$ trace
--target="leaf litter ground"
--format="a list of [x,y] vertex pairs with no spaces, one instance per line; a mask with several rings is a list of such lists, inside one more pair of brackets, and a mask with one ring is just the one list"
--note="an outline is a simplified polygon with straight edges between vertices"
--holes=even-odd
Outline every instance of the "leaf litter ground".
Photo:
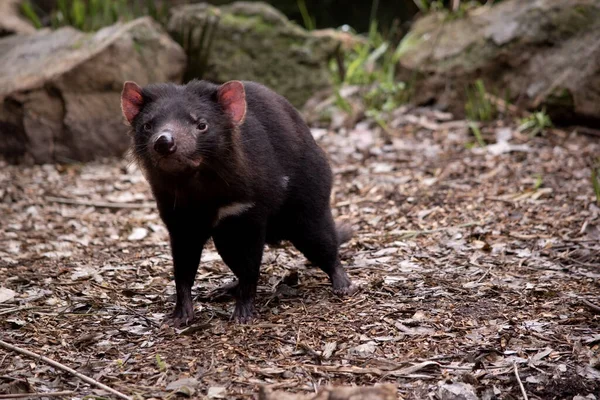
[[[152,204],[151,194],[140,172],[125,161],[115,160],[82,165],[23,167],[3,165],[0,171],[0,327],[4,341],[51,358],[130,396],[164,398],[182,391],[197,397],[255,399],[261,384],[278,390],[309,393],[324,385],[370,385],[387,382],[398,386],[398,398],[463,398],[504,399],[523,398],[518,376],[528,397],[533,399],[596,398],[600,392],[600,219],[590,180],[591,162],[600,152],[599,140],[557,129],[532,139],[499,121],[482,128],[488,147],[471,147],[467,123],[430,109],[399,110],[386,132],[365,122],[350,129],[314,130],[315,137],[329,153],[336,177],[332,201],[336,218],[350,222],[356,230],[353,240],[341,248],[342,261],[361,290],[349,299],[334,296],[322,271],[311,267],[291,245],[266,249],[257,301],[260,316],[252,325],[236,325],[228,320],[234,304],[210,292],[233,278],[211,245],[204,251],[195,286],[196,320],[182,332],[162,324],[175,299],[167,234]],[[110,395],[42,362],[0,347],[0,393],[73,391],[72,398]]]

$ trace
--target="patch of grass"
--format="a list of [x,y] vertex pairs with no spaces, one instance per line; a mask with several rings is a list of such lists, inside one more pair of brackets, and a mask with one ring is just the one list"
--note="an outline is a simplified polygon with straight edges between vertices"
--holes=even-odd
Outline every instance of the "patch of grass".
[[342,110],[349,114],[353,111],[352,107],[348,101],[341,95],[339,88],[335,88],[335,98],[336,96],[335,102],[336,106]]
[[487,145],[484,139],[480,129],[478,125],[474,122],[470,122],[469,121],[468,126],[470,130],[473,134],[477,142],[477,143],[480,147],[484,147]]
[[543,178],[541,174],[537,174],[536,176],[535,174],[535,180],[533,190],[536,191],[542,187],[543,183]]
[[165,0],[158,7],[154,0],[137,0],[133,1],[121,0],[57,0],[55,8],[47,15],[42,15],[42,11],[34,8],[29,0],[21,4],[21,13],[37,28],[43,27],[42,20],[47,20],[52,28],[56,29],[63,26],[72,26],[77,29],[88,32],[92,32],[120,21],[128,21],[143,16],[150,16],[159,22],[165,24],[168,14],[169,2]]
[[155,357],[157,366],[161,372],[165,372],[167,368],[167,366],[166,364],[159,354],[155,354],[157,355]]
[[450,12],[446,15],[450,19],[462,18],[470,10],[483,4],[497,3],[502,0],[491,1],[487,0],[472,1],[450,0],[412,0],[422,13],[426,13],[443,11],[448,10]]
[[33,6],[30,1],[26,1],[22,3],[21,2],[20,8],[21,12],[32,24],[36,29],[40,29],[43,26],[41,21],[34,9]]
[[376,87],[372,88],[365,96],[365,102],[368,110],[380,110],[384,112],[390,112],[397,108],[399,104],[405,103],[408,101],[407,94],[407,87],[406,83],[402,82],[387,81],[382,83]]
[[443,10],[445,8],[444,1],[440,0],[413,0],[415,4],[419,9],[421,12],[426,13]]
[[531,115],[525,118],[521,119],[518,129],[519,132],[528,132],[530,137],[534,137],[542,133],[547,129],[553,127],[551,119],[544,109],[533,113]]
[[600,205],[600,157],[592,167],[591,177],[592,185],[596,199],[596,203],[599,207]]
[[364,96],[367,115],[377,120],[383,120],[380,114],[392,111],[402,104],[406,103],[410,98],[410,87],[407,83],[396,80],[396,70],[400,56],[400,45],[395,46],[380,33],[375,16],[378,5],[378,0],[374,0],[372,5],[371,20],[370,26],[366,41],[355,46],[352,50],[347,52],[330,64],[332,74],[338,88],[344,85],[356,85],[370,88]]
[[314,17],[309,14],[306,4],[305,0],[297,0],[297,5],[303,20],[304,25],[305,29],[306,29],[310,31],[316,29],[316,21]]
[[490,100],[487,95],[487,91],[483,82],[480,78],[472,85],[466,88],[467,100],[465,106],[465,111],[467,118],[472,121],[481,121],[483,122],[492,120],[497,116],[498,112],[497,107]]

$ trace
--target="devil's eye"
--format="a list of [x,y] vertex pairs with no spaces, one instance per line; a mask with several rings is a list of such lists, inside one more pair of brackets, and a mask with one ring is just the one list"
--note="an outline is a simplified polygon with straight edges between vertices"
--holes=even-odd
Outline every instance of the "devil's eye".
[[152,125],[149,123],[145,123],[142,127],[144,131],[150,131],[152,129]]
[[208,128],[208,124],[204,122],[199,122],[197,126],[197,129],[201,132],[205,132]]

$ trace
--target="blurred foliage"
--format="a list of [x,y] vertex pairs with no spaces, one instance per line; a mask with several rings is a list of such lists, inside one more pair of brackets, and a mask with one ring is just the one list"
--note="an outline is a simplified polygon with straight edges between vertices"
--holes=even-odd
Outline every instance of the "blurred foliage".
[[72,26],[83,31],[94,31],[117,22],[128,21],[141,16],[149,16],[162,23],[166,22],[169,4],[167,0],[160,2],[153,0],[59,0],[48,10],[39,6],[35,1],[27,0],[21,4],[21,11],[36,27],[47,26],[54,28],[65,26]]
[[518,129],[521,132],[527,132],[532,137],[544,132],[547,129],[553,127],[552,121],[550,117],[546,112],[544,108],[540,111],[534,112],[529,116],[523,119],[519,122],[521,123]]
[[[380,113],[392,111],[402,104],[407,102],[410,96],[407,84],[396,80],[396,69],[399,57],[398,46],[393,46],[377,29],[377,22],[373,21],[369,32],[368,39],[363,43],[358,44],[350,51],[345,52],[342,57],[330,63],[330,67],[337,89],[344,85],[355,85],[369,87],[364,97],[367,115],[377,120]],[[338,106],[345,110],[349,107],[339,104],[342,97],[338,96]]]
[[591,177],[592,183],[592,185],[596,199],[596,203],[599,207],[600,205],[600,158],[598,158],[595,163],[592,167]]
[[[388,33],[387,37],[380,31],[377,17],[377,12],[379,5],[379,0],[373,0],[371,7],[371,21],[368,34],[365,41],[358,44],[350,51],[346,51],[343,55],[330,63],[330,68],[338,90],[344,85],[353,85],[364,86],[368,88],[364,97],[364,102],[366,109],[366,115],[378,121],[384,121],[381,114],[392,111],[409,100],[410,92],[407,83],[396,80],[396,70],[399,59],[399,44],[394,45],[391,38],[395,37],[394,32]],[[347,111],[351,109],[338,93],[337,100],[338,107]]]
[[[292,20],[308,29],[331,27],[337,28],[343,25],[350,25],[359,32],[366,32],[369,28],[369,19],[364,17],[371,11],[372,0],[357,0],[350,2],[343,0],[249,0],[253,1],[265,1],[281,11]],[[187,3],[197,3],[205,0],[97,0],[96,2],[101,8],[105,7],[113,11],[107,11],[107,18],[102,17],[104,26],[120,20],[124,20],[143,15],[157,16],[152,10],[158,10],[159,20],[162,16],[161,9]],[[88,11],[93,0],[72,0],[62,1],[67,7],[58,6],[61,0],[26,0],[29,10],[21,10],[28,18],[37,16],[43,26],[53,26],[51,20],[53,15],[58,12],[62,13],[64,24],[55,26],[69,25],[74,8],[78,16],[84,7],[88,16],[96,15],[96,20],[101,21],[99,16]],[[404,31],[408,28],[408,23],[419,10],[412,1],[406,1],[383,1],[378,9],[376,17],[383,32],[397,31],[394,26],[405,20]],[[206,2],[216,5],[229,4],[234,0],[207,0]],[[102,24],[96,21],[96,27]]]
[[312,30],[316,29],[316,25],[315,18],[309,14],[306,4],[306,0],[297,0],[298,7],[299,11],[301,14],[304,25],[304,27],[308,30]]
[[[487,145],[484,139],[481,131],[478,124],[472,121],[471,120],[468,124],[469,130],[473,135],[475,138],[477,143],[480,147],[484,147]],[[473,145],[472,143],[471,146]]]
[[469,86],[466,90],[467,100],[465,106],[465,113],[468,119],[472,121],[489,121],[493,119],[497,116],[498,112],[497,108],[494,103],[493,104],[489,98],[488,93],[482,80],[478,79],[474,84]]
[[413,0],[415,4],[422,13],[435,12],[446,10],[450,11],[452,16],[456,17],[460,17],[464,16],[466,12],[481,5],[483,3],[493,3],[493,1],[477,1],[473,0],[469,1],[454,0],[456,1],[448,0]]
[[36,29],[40,29],[43,26],[41,21],[34,9],[33,5],[28,1],[26,1],[21,4],[21,11],[24,16],[29,20]]
[[[313,28],[318,29],[331,27],[336,28],[346,25],[350,26],[358,32],[364,33],[368,32],[370,25],[369,15],[372,9],[372,0],[355,0],[351,1],[343,0],[248,0],[252,1],[265,1],[281,11],[292,20],[308,29]],[[380,30],[386,34],[398,30],[394,27],[405,21],[406,23],[403,27],[405,33],[408,27],[408,23],[419,10],[411,0],[398,1],[382,0],[377,8],[375,17],[378,21]],[[208,0],[209,3],[218,5],[232,2],[232,0]],[[306,15],[310,17],[311,22],[307,23]]]

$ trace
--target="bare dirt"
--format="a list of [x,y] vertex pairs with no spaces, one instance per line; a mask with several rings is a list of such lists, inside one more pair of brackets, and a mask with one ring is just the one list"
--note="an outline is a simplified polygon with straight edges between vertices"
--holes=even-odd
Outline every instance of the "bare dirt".
[[[161,323],[173,307],[174,288],[167,234],[152,203],[151,193],[140,172],[121,159],[83,165],[3,166],[0,171],[0,340],[46,356],[134,398],[166,398],[186,390],[196,398],[255,399],[262,384],[276,390],[309,393],[324,385],[352,385],[396,384],[398,398],[489,399],[523,399],[518,376],[529,399],[563,399],[600,394],[600,214],[590,181],[592,160],[600,154],[599,138],[556,129],[533,139],[498,121],[482,128],[490,147],[474,147],[464,121],[452,121],[449,115],[425,109],[399,110],[388,133],[365,123],[349,130],[313,131],[320,144],[329,152],[337,180],[332,200],[337,218],[351,223],[356,231],[353,239],[341,248],[343,262],[360,291],[348,299],[335,297],[322,271],[311,267],[291,245],[266,250],[257,300],[258,318],[252,325],[237,325],[229,321],[233,303],[209,298],[210,291],[233,278],[211,246],[205,250],[193,292],[197,295],[195,324],[181,332]],[[74,391],[65,397],[114,396],[34,358],[0,347],[0,393]]]

